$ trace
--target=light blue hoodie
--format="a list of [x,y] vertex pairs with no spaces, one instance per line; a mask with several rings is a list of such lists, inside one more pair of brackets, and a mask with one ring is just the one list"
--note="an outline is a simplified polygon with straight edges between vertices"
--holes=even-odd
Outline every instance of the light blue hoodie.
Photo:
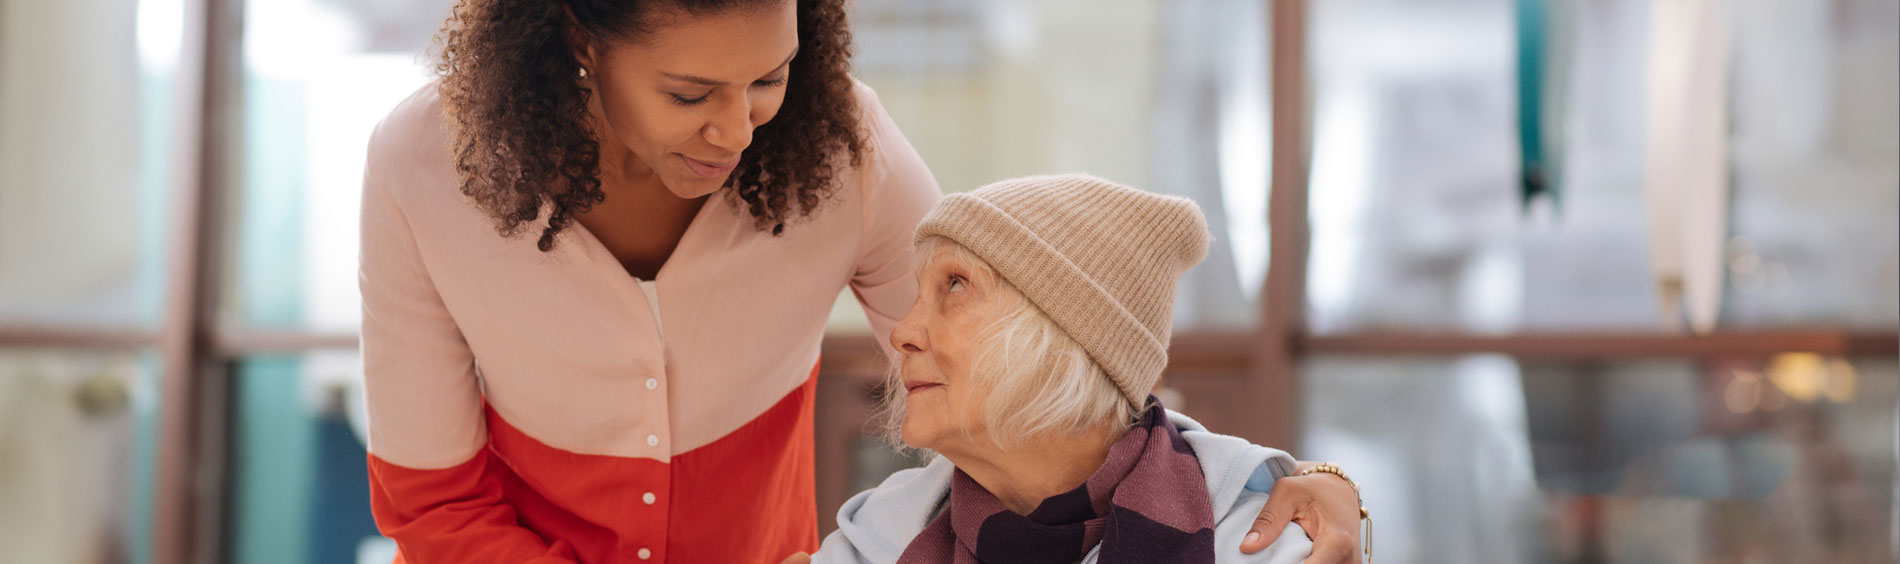
[[[1238,549],[1265,503],[1275,481],[1296,471],[1293,457],[1282,451],[1250,444],[1243,439],[1210,433],[1200,423],[1170,410],[1167,415],[1193,449],[1205,477],[1216,520],[1214,545],[1217,563],[1298,564],[1311,553],[1312,542],[1299,526],[1290,523],[1280,537],[1264,551],[1249,556]],[[838,530],[828,536],[812,559],[813,564],[894,564],[912,539],[921,532],[940,501],[947,495],[954,467],[944,457],[937,457],[926,466],[895,472],[876,488],[859,493],[844,503],[837,515]],[[1099,545],[1091,549],[1081,562],[1091,564],[1098,560]]]

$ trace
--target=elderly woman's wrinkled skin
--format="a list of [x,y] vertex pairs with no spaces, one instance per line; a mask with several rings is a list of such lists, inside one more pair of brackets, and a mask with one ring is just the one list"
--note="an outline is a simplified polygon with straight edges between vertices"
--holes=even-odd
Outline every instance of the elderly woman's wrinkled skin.
[[1089,431],[1086,436],[1057,435],[1019,438],[1008,452],[990,438],[980,415],[979,401],[990,392],[990,387],[969,377],[985,328],[1009,312],[999,281],[983,274],[982,267],[965,263],[947,247],[938,247],[917,274],[920,286],[917,301],[891,334],[892,345],[902,355],[901,378],[906,391],[902,436],[908,446],[936,451],[956,463],[957,467],[990,490],[1008,508],[1023,515],[1032,512],[1043,500],[1074,488],[1101,466],[1107,453],[1106,446],[1122,433],[1111,424]]
[[891,332],[892,347],[901,354],[901,378],[906,391],[902,432],[904,443],[914,448],[957,447],[951,443],[967,435],[967,439],[988,439],[987,430],[976,416],[979,403],[968,377],[980,346],[979,335],[982,327],[1005,313],[993,296],[999,289],[989,277],[979,275],[974,265],[965,265],[946,247],[939,247],[919,272],[918,296],[910,311]]

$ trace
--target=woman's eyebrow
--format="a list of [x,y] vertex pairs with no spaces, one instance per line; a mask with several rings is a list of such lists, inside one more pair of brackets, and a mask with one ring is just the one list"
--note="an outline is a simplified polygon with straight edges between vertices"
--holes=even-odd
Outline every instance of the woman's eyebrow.
[[[693,75],[669,73],[667,72],[662,72],[663,75],[669,78],[701,85],[714,87],[723,86],[728,82]],[[794,47],[792,51],[774,70],[785,67],[795,57],[798,52],[798,48]]]

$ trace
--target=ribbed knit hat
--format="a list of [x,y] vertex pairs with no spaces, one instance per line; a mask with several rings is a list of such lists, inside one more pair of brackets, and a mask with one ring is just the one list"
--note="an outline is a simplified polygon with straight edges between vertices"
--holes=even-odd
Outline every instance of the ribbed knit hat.
[[918,226],[914,243],[936,235],[954,240],[984,260],[1081,345],[1136,408],[1142,407],[1166,364],[1176,283],[1183,272],[1204,258],[1211,238],[1199,207],[1188,199],[1151,194],[1088,175],[1071,174],[1002,180],[970,192],[946,195]]

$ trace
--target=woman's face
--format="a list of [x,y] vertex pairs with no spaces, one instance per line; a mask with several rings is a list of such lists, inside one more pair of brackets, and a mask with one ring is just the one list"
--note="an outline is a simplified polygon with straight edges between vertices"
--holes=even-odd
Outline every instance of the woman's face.
[[[603,156],[621,146],[633,156],[626,166],[647,168],[676,196],[689,199],[704,196],[723,186],[751,142],[754,129],[773,119],[783,101],[790,63],[798,47],[796,3],[789,0],[695,17],[673,9],[652,15],[648,30],[632,41],[590,44],[577,55],[590,76],[583,81],[595,91],[590,110],[609,130],[600,134]],[[622,171],[603,171],[615,177]]]
[[901,354],[900,377],[906,392],[901,433],[905,443],[914,448],[926,448],[945,453],[971,441],[986,440],[979,407],[990,386],[974,382],[970,373],[981,344],[982,330],[1006,313],[1006,301],[998,299],[1001,289],[993,278],[979,274],[979,265],[968,264],[947,245],[939,245],[917,273],[919,289],[915,303],[891,333],[892,346]]

